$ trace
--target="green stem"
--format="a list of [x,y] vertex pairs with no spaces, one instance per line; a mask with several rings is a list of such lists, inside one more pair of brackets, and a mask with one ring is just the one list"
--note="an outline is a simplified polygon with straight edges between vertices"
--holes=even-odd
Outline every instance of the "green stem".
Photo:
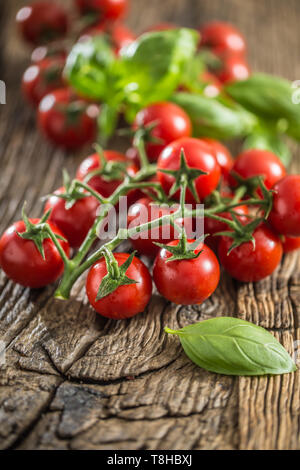
[[63,261],[66,268],[70,266],[72,263],[72,262],[67,256],[54,232],[53,232],[51,228],[47,223],[46,225],[46,230],[49,236],[55,245]]

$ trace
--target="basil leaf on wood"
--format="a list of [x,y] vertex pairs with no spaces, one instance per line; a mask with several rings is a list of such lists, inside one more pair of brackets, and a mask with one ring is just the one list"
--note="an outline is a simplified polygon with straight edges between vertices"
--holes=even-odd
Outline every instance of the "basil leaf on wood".
[[229,84],[226,88],[226,92],[235,100],[250,111],[264,118],[280,120],[284,118],[287,122],[287,133],[300,141],[300,104],[296,104],[293,99],[293,95],[296,91],[292,86],[291,82],[285,79],[265,74],[255,74],[245,81],[239,81]]
[[178,335],[184,350],[188,357],[197,365],[209,371],[227,375],[250,376],[264,375],[268,374],[273,375],[288,373],[296,371],[297,367],[287,352],[274,336],[264,329],[249,322],[235,318],[227,317],[218,317],[188,326],[176,331],[165,328],[166,333]]
[[171,100],[183,108],[188,114],[192,120],[194,137],[199,137],[204,136],[219,139],[227,139],[237,137],[243,137],[249,135],[257,124],[256,117],[239,106],[232,103],[229,104],[213,98],[208,98],[199,94],[181,92],[173,95]]
[[285,166],[288,166],[291,161],[292,156],[289,148],[281,136],[275,134],[271,134],[261,133],[257,132],[247,137],[244,143],[244,149],[257,149],[270,151],[277,155]]

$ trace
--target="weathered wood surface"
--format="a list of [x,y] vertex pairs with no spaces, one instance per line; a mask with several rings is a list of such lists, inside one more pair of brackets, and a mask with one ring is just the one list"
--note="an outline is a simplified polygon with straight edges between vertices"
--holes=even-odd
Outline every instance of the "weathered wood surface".
[[[7,345],[6,364],[0,371],[0,449],[299,449],[300,373],[270,378],[232,378],[210,374],[196,367],[185,357],[176,338],[168,337],[163,333],[163,326],[178,327],[214,316],[233,315],[257,323],[273,332],[289,351],[293,352],[293,342],[300,339],[300,267],[298,254],[285,258],[280,268],[272,278],[254,285],[241,285],[224,276],[216,293],[200,307],[181,308],[171,305],[158,296],[154,297],[147,311],[130,321],[112,322],[98,317],[86,303],[82,281],[76,288],[72,301],[64,303],[52,299],[54,286],[37,292],[10,283],[1,273],[0,316],[0,338]],[[0,79],[4,79],[8,87],[7,106],[0,106],[0,231],[19,218],[22,203],[25,198],[31,215],[40,215],[41,206],[40,197],[59,186],[62,166],[72,171],[83,156],[67,156],[46,144],[36,131],[34,114],[22,101],[19,88],[21,74],[28,60],[28,53],[15,34],[13,20],[17,8],[23,1],[0,2],[1,22]],[[300,79],[299,44],[300,1],[296,0],[206,0],[151,0],[134,0],[129,22],[138,32],[156,21],[167,20],[194,27],[207,20],[219,18],[235,22],[245,33],[249,42],[251,64],[254,69],[283,75],[293,80]]]

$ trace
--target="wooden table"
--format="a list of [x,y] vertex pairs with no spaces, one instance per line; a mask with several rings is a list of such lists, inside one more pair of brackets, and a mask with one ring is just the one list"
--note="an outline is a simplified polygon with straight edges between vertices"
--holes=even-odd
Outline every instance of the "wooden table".
[[[1,367],[0,410],[0,447],[5,449],[299,449],[300,373],[268,378],[234,378],[210,374],[192,364],[183,353],[177,338],[167,337],[163,330],[165,325],[172,327],[182,326],[215,316],[230,315],[254,322],[268,329],[293,353],[293,342],[300,339],[300,267],[298,254],[285,257],[281,267],[272,278],[256,284],[239,284],[224,276],[215,294],[204,305],[186,308],[174,306],[155,295],[147,311],[130,321],[114,322],[98,317],[87,304],[82,281],[77,285],[71,302],[53,301],[54,286],[38,291],[31,291],[9,282],[1,273],[0,316],[0,339],[6,343],[6,366]],[[20,210],[25,198],[30,215],[37,216],[41,213],[41,197],[60,185],[62,168],[66,166],[72,173],[84,155],[71,156],[54,149],[41,138],[36,130],[34,113],[24,103],[20,94],[20,78],[30,55],[16,36],[13,22],[16,11],[23,1],[1,2],[1,49],[0,78],[7,83],[7,105],[0,105],[0,218],[1,232],[12,222],[20,218]],[[133,0],[129,23],[137,32],[158,21],[173,21],[193,27],[212,19],[230,20],[238,25],[248,38],[252,69],[283,75],[293,80],[300,79],[299,47],[300,0],[164,0]],[[294,170],[298,167],[295,157]]]

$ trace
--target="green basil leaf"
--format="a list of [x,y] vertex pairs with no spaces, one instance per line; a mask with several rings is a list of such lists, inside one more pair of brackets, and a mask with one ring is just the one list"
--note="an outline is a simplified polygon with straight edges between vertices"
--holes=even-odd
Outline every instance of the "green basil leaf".
[[243,137],[250,134],[257,124],[256,117],[239,106],[233,103],[203,96],[204,95],[181,92],[183,93],[177,93],[172,96],[171,100],[183,108],[189,115],[192,121],[194,136],[199,137],[204,136],[219,139],[226,139],[238,137]]
[[101,105],[98,121],[99,139],[102,145],[106,144],[108,138],[110,138],[114,133],[116,129],[118,121],[118,108],[111,106],[105,103]]
[[254,133],[247,137],[244,143],[244,149],[258,149],[270,151],[277,155],[286,167],[290,164],[292,156],[291,152],[289,148],[281,136],[275,134],[261,133]]
[[288,125],[287,133],[300,140],[300,104],[296,104],[293,99],[293,95],[296,91],[292,86],[291,82],[282,78],[263,74],[254,74],[249,79],[229,84],[226,88],[227,93],[239,103],[250,111],[262,117],[270,119],[286,120]]
[[124,102],[138,109],[150,103],[168,99],[180,83],[186,66],[195,54],[199,37],[198,33],[194,30],[183,28],[182,29],[147,33],[142,35],[133,43],[121,50],[121,58],[116,66],[115,71],[118,77],[117,82],[117,89],[124,91]]
[[268,374],[273,375],[288,373],[296,371],[297,367],[287,352],[274,336],[264,329],[249,322],[235,318],[227,317],[218,317],[188,326],[176,331],[166,328],[166,332],[178,335],[184,350],[188,357],[197,365],[209,371],[227,375],[249,376],[264,375]]
[[111,89],[110,70],[115,60],[114,54],[106,38],[102,35],[98,35],[86,41],[77,43],[72,49],[67,59],[64,74],[71,85],[79,94],[98,101],[102,100],[106,101],[106,97],[110,94]]

